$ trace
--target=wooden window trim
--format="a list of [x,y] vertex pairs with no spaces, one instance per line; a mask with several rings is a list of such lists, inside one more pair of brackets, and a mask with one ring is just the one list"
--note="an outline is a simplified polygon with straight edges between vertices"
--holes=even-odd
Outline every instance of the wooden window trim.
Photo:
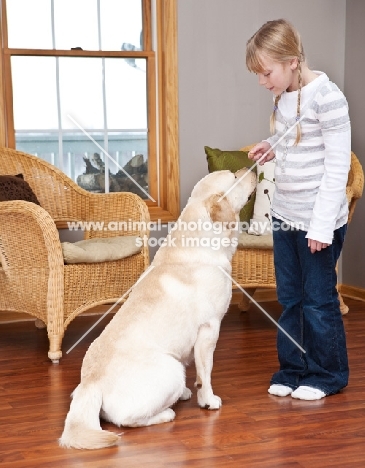
[[[177,45],[177,0],[156,0],[158,55],[158,103],[159,107],[158,118],[151,116],[152,121],[157,119],[158,125],[159,146],[157,153],[157,166],[151,175],[159,179],[159,199],[156,206],[149,206],[151,220],[164,222],[176,220],[180,212],[179,154],[178,147],[178,72]],[[0,34],[0,145],[15,148],[13,124],[12,93],[10,85],[11,81],[10,67],[6,60],[11,60],[3,43],[4,34]],[[21,55],[25,55],[28,51],[19,49],[11,51]],[[79,56],[88,56],[87,51],[77,51]],[[156,86],[155,78],[149,82],[149,86]],[[119,56],[129,56],[127,52],[119,52]],[[2,16],[4,19],[4,2],[2,2]],[[64,56],[70,51],[58,51]],[[103,51],[99,54],[107,57],[108,53]],[[55,51],[50,50],[50,55],[55,55]],[[138,55],[138,51],[129,54]],[[1,25],[6,24],[6,17]],[[155,140],[149,143],[155,145]],[[146,57],[146,51],[142,55]],[[6,31],[3,32],[7,38]]]

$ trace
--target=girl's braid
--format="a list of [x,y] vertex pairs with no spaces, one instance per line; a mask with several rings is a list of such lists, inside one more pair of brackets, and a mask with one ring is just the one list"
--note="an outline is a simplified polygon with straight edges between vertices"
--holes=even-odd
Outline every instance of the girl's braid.
[[275,118],[276,111],[278,108],[278,103],[281,97],[281,94],[280,94],[275,97],[275,98],[273,111],[270,118],[270,130],[273,135],[275,132],[275,124],[276,116]]
[[[296,120],[299,121],[300,117],[301,94],[302,84],[302,76],[301,59],[299,56],[298,61],[298,86],[297,105],[297,109]],[[299,142],[301,138],[301,130],[299,122],[297,125],[297,136],[295,142],[296,146]]]

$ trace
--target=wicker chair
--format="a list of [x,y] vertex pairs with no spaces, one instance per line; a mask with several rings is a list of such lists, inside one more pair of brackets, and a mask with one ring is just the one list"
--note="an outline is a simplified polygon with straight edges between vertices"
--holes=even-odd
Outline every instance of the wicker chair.
[[72,320],[81,313],[97,305],[115,302],[128,291],[149,264],[148,245],[144,246],[141,252],[121,260],[98,263],[64,264],[62,250],[57,226],[65,226],[67,221],[103,221],[106,225],[111,221],[130,221],[133,229],[129,231],[90,230],[84,232],[84,238],[105,237],[125,235],[143,236],[148,235],[149,212],[144,201],[135,194],[124,192],[105,194],[92,194],[80,188],[62,172],[42,159],[9,148],[0,148],[0,174],[15,174],[22,173],[38,198],[41,206],[24,201],[0,202],[0,311],[26,312],[37,318],[36,322],[46,326],[50,344],[48,356],[56,364],[62,356],[61,345],[65,330]]
[[[271,289],[275,289],[276,285],[273,256],[273,249],[246,248],[238,248],[232,260],[232,278],[252,297],[257,288]],[[364,183],[364,175],[362,167],[358,159],[355,154],[351,151],[351,165],[349,173],[346,192],[349,205],[349,222],[351,221],[357,201],[362,195]],[[250,301],[244,293],[242,299],[238,306],[243,311],[247,311],[250,305]],[[340,307],[342,315],[348,313],[348,306],[344,303],[341,295],[339,293]],[[254,145],[249,145],[241,149],[248,152]]]

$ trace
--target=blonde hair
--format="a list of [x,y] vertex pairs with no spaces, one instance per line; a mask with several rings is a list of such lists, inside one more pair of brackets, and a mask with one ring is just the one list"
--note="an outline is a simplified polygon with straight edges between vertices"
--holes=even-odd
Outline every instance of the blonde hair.
[[[246,47],[246,66],[250,72],[259,73],[263,73],[264,69],[261,61],[263,56],[268,57],[273,60],[282,63],[298,58],[298,85],[297,114],[296,118],[299,122],[300,116],[301,93],[302,85],[302,70],[301,65],[305,60],[303,48],[300,36],[293,26],[287,21],[283,19],[279,19],[266,22],[248,41]],[[275,131],[275,115],[281,95],[275,97],[273,113],[270,118],[270,129],[273,134]],[[297,128],[297,136],[295,142],[295,146],[299,143],[301,136],[300,124],[298,123]]]

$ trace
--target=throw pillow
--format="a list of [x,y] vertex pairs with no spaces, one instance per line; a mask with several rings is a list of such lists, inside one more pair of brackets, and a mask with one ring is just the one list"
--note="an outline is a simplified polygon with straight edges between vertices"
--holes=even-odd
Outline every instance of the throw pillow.
[[74,243],[66,242],[61,243],[65,264],[84,263],[93,263],[118,260],[135,254],[141,251],[142,247],[142,239],[136,236],[117,236],[119,237],[103,238],[96,238],[79,241]]
[[[211,172],[222,170],[229,170],[233,173],[244,167],[248,168],[254,165],[256,162],[248,158],[248,151],[223,151],[219,149],[213,149],[207,146],[204,147],[208,164],[208,170]],[[249,227],[251,218],[252,218],[254,207],[256,194],[253,193],[250,199],[242,209],[240,212],[240,221],[242,224],[242,230],[246,231]],[[256,167],[252,170],[256,173]]]
[[257,235],[270,234],[272,231],[271,218],[271,214],[270,214],[272,198],[274,193],[275,185],[275,178],[274,174],[275,166],[275,162],[270,161],[262,165],[257,165],[257,182],[256,197],[253,214],[248,231],[248,233]]
[[22,173],[17,175],[0,175],[0,201],[22,200],[35,203],[35,204],[40,205],[40,204],[35,194],[28,183],[24,179]]

